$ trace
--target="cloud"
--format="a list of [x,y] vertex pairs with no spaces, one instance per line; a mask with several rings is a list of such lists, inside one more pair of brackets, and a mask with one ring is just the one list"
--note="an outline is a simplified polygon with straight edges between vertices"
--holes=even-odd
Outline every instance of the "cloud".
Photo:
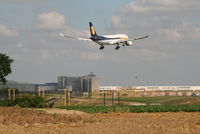
[[141,52],[144,57],[148,57],[146,59],[150,61],[158,60],[162,59],[161,60],[165,59],[165,60],[169,58],[170,56],[166,53],[158,51],[154,51],[146,49],[142,49]]
[[35,1],[33,2],[37,1],[41,1],[39,2],[43,1],[47,1],[45,0],[0,0],[0,2],[32,2]]
[[165,40],[176,41],[180,40],[182,37],[181,33],[179,32],[177,31],[179,30],[173,29],[159,29],[158,32],[159,34],[164,35],[165,39]]
[[38,16],[39,23],[38,26],[39,28],[46,29],[54,30],[61,29],[65,26],[65,21],[66,21],[64,16],[61,14],[55,11],[52,12],[44,13],[43,13]]
[[[193,27],[192,30],[191,27],[187,27],[190,28],[190,30],[191,32],[188,33],[188,36],[190,39],[194,39],[194,40],[200,40],[200,27]],[[189,30],[189,29],[188,30]]]
[[[157,14],[168,13],[175,12],[180,14],[184,12],[184,13],[188,11],[190,12],[188,13],[192,13],[189,11],[194,10],[198,10],[199,12],[198,6],[199,8],[200,2],[200,1],[196,0],[189,0],[191,1],[185,0],[136,0],[120,8],[119,10],[124,13],[133,12],[133,13],[150,14]],[[190,9],[190,7],[195,7],[192,9]]]
[[196,0],[189,0],[191,1],[185,0],[135,0],[131,2],[118,8],[117,15],[112,17],[110,30],[114,32],[125,32],[133,36],[138,33],[140,34],[144,33],[148,33],[152,37],[157,36],[157,42],[157,43],[163,44],[164,41],[168,41],[172,42],[174,41],[178,41],[182,39],[194,39],[199,37],[199,31],[200,25],[193,20],[198,16],[197,12],[200,12],[200,1]]
[[55,32],[57,33],[52,36],[55,38],[57,38],[58,33],[62,32],[67,35],[77,37],[89,37],[90,35],[89,31],[87,30],[80,30],[73,28],[72,27],[68,25],[66,20],[67,20],[64,15],[56,11],[51,11],[53,12],[42,13],[38,15],[38,21],[37,28],[39,28],[41,30],[49,30],[53,32],[54,34]]
[[92,52],[82,52],[81,55],[82,58],[87,60],[94,61],[100,60],[104,59],[104,55],[102,53]]
[[18,43],[17,46],[17,48],[23,48],[25,46],[21,43]]
[[8,37],[13,37],[18,35],[18,33],[16,29],[10,29],[8,28],[4,25],[0,24],[0,35],[2,35]]

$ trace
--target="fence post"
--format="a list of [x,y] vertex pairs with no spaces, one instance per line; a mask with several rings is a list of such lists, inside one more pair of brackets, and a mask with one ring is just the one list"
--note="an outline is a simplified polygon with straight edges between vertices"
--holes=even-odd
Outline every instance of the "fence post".
[[99,100],[99,91],[97,91],[97,97]]
[[67,89],[64,89],[64,106],[66,106],[67,96],[67,92],[66,94]]
[[10,101],[11,98],[11,89],[8,89],[8,95]]
[[71,104],[71,103],[70,100],[71,102],[70,90],[68,88],[68,106],[72,105]]
[[112,90],[112,106],[114,106],[114,90]]
[[118,93],[118,105],[119,107],[120,95],[119,90],[117,93]]
[[38,89],[38,95],[40,98],[40,89]]
[[17,89],[13,89],[13,100],[15,100],[15,90]]
[[42,96],[44,99],[45,94],[44,96],[44,89],[42,89]]
[[105,107],[105,90],[104,92],[104,101],[103,102]]

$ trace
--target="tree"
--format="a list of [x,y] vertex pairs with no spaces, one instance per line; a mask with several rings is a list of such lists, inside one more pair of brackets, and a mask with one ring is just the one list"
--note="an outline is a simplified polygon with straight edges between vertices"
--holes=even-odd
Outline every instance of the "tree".
[[7,81],[5,77],[12,72],[11,67],[11,63],[15,61],[14,60],[10,58],[10,57],[5,54],[0,53],[0,83],[5,84]]

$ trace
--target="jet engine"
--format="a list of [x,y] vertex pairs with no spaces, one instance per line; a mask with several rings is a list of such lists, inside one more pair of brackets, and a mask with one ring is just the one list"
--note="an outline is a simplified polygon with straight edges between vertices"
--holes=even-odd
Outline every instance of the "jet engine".
[[130,46],[134,43],[130,41],[126,41],[125,44],[128,46]]

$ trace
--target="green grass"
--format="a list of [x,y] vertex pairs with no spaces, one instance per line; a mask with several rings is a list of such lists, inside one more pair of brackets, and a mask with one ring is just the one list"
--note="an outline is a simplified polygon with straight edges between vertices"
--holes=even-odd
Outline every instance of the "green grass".
[[178,112],[182,111],[187,112],[200,112],[200,105],[148,105],[144,106],[73,106],[63,107],[65,106],[58,107],[58,108],[70,110],[75,110],[82,111],[88,113],[101,113],[118,112],[131,112],[135,113],[150,112],[150,113],[155,112]]
[[[156,103],[165,104],[179,104],[183,102],[189,101],[198,98],[196,97],[179,96],[158,96],[156,97],[126,97],[120,98],[120,102],[121,101],[136,102],[148,104]],[[106,100],[111,100],[111,98],[110,98]],[[117,101],[117,99],[114,100]]]

